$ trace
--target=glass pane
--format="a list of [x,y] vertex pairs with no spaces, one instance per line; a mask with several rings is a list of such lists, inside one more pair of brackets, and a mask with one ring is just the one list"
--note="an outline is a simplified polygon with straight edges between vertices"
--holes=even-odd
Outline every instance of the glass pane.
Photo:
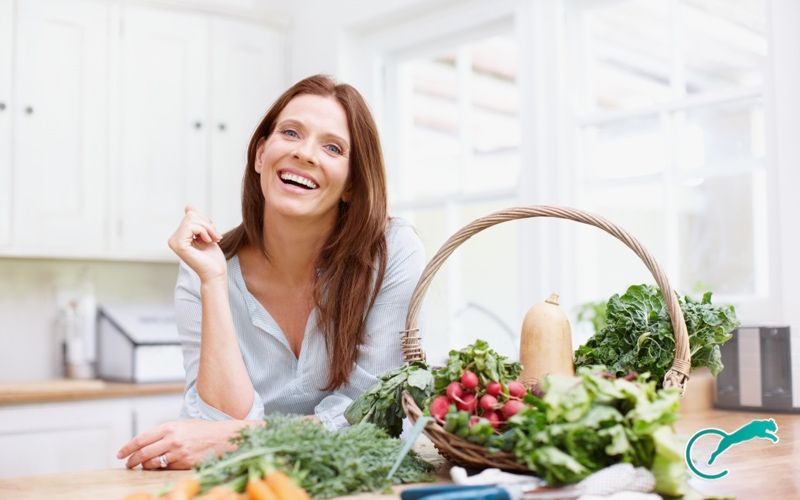
[[585,129],[588,154],[586,159],[587,167],[586,175],[590,178],[616,178],[633,177],[659,173],[663,171],[669,160],[666,143],[667,138],[663,131],[658,116],[638,118]]
[[755,292],[755,263],[759,234],[763,233],[756,225],[764,223],[754,217],[754,199],[763,199],[759,192],[763,190],[764,183],[759,172],[738,175],[703,179],[699,185],[685,185],[680,188],[677,203],[679,210],[679,218],[681,274],[679,286],[686,292],[711,290],[718,294],[746,294]]
[[[579,303],[597,300],[605,300],[615,293],[623,293],[631,284],[655,282],[640,258],[613,236],[599,229],[575,224],[577,293]],[[637,239],[653,256],[662,268],[666,270],[668,252],[664,205],[665,194],[661,185],[655,183],[607,187],[585,187],[583,206],[588,210],[607,219],[620,226]]]
[[517,61],[517,44],[511,36],[495,36],[464,44],[436,54],[404,63],[399,66],[400,89],[404,99],[396,103],[399,119],[398,161],[400,168],[392,182],[402,199],[445,196],[450,194],[514,188],[519,168],[518,150],[520,141],[519,115],[519,94],[516,83]]
[[[519,336],[522,318],[518,316],[518,285],[517,242],[518,226],[512,222],[492,226],[472,237],[461,245],[452,256],[457,256],[459,267],[460,297],[455,319],[455,335],[452,341],[453,347],[459,348],[482,338],[502,354],[518,360]],[[462,225],[501,209],[516,206],[516,200],[511,199],[485,203],[477,203],[459,207],[459,218]]]
[[444,194],[456,191],[458,186],[452,180],[457,178],[461,146],[458,130],[459,111],[457,99],[458,81],[452,55],[435,58],[408,62],[401,66],[402,79],[408,82],[408,105],[399,111],[404,114],[403,118],[400,154],[401,171],[398,179],[392,179],[401,183],[400,195],[406,198],[413,196],[420,197]]
[[678,117],[678,167],[689,170],[706,168],[718,170],[732,170],[738,166],[748,165],[755,159],[763,159],[765,146],[765,122],[763,105],[759,102],[748,102],[694,110]]
[[763,84],[763,69],[766,63],[767,51],[766,30],[766,9],[764,0],[739,0],[735,2],[721,2],[717,0],[682,0],[680,4],[678,28],[684,42],[682,50],[685,68],[686,90],[689,95],[710,91]]
[[587,3],[587,8],[581,12],[585,41],[582,48],[585,52],[586,65],[584,78],[587,88],[589,107],[605,110],[635,109],[665,101],[671,97],[670,71],[672,64],[668,0],[630,0],[624,1]]

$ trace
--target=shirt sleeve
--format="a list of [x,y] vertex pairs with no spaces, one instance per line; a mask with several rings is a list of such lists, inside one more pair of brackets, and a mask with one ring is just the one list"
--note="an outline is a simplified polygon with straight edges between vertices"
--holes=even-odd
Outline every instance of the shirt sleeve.
[[[201,332],[201,317],[200,284],[199,277],[185,263],[181,262],[175,290],[175,307],[177,328],[182,348],[184,369],[186,376],[186,384],[180,418],[186,419],[221,420],[232,420],[231,416],[203,401],[196,389],[196,381],[199,367]],[[244,420],[261,420],[264,415],[264,405],[258,393],[254,391],[253,405]]]
[[348,381],[331,394],[323,399],[315,408],[315,414],[328,429],[336,430],[349,426],[343,414],[351,402],[376,383],[380,375],[403,364],[404,360],[401,349],[401,332],[404,328],[410,299],[426,263],[424,249],[422,243],[412,226],[402,221],[392,221],[397,226],[391,230],[387,242],[389,253],[383,283],[374,303],[366,316],[364,342],[360,345],[356,363]]

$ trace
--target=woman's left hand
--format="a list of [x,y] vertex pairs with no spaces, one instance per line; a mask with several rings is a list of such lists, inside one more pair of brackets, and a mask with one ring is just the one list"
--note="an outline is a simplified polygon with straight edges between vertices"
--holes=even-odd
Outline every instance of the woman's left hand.
[[123,446],[117,454],[117,458],[121,459],[127,457],[126,467],[133,468],[141,464],[143,469],[158,469],[162,468],[182,470],[191,468],[208,457],[209,451],[213,451],[216,456],[235,448],[228,440],[240,429],[245,426],[259,423],[240,420],[217,421],[195,420],[179,420],[165,423],[140,434]]

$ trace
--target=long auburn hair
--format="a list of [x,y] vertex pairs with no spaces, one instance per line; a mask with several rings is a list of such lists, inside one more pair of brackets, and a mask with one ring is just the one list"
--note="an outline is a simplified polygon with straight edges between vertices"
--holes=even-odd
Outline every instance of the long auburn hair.
[[247,152],[247,163],[242,186],[242,223],[224,235],[220,244],[227,260],[248,244],[253,245],[266,255],[263,230],[265,201],[255,167],[256,154],[260,141],[273,133],[278,116],[293,98],[306,94],[335,98],[345,110],[351,139],[349,166],[349,202],[339,202],[339,212],[335,225],[318,258],[316,280],[314,286],[314,299],[318,312],[318,325],[325,336],[329,359],[329,378],[323,390],[332,391],[347,382],[357,358],[367,312],[373,304],[382,283],[387,263],[387,252],[385,234],[388,218],[386,178],[383,158],[377,127],[366,103],[357,90],[348,84],[338,83],[326,75],[314,75],[296,83],[281,95],[269,109],[251,138]]

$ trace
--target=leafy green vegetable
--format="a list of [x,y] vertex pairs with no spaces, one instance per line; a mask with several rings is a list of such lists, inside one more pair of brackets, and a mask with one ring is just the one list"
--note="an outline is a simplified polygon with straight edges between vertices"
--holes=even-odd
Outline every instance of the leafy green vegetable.
[[433,371],[434,385],[434,394],[442,394],[450,382],[459,380],[466,370],[470,370],[478,376],[480,385],[484,386],[490,382],[495,381],[503,383],[517,379],[521,372],[521,365],[517,362],[509,361],[507,357],[501,355],[489,347],[486,341],[478,339],[475,343],[460,350],[450,350],[447,365]]
[[[622,296],[615,294],[607,302],[606,325],[575,352],[575,366],[604,365],[612,372],[618,375],[625,374],[632,370],[641,373],[648,372],[660,383],[674,360],[675,344],[672,326],[660,289],[649,285],[633,285]],[[719,346],[731,338],[731,332],[738,324],[733,306],[719,306],[711,304],[711,293],[707,291],[699,302],[687,296],[679,299],[679,304],[683,312],[689,337],[692,367],[708,367],[715,376],[723,369]]]
[[386,477],[404,443],[399,440],[388,437],[386,433],[372,424],[364,423],[336,432],[329,431],[317,423],[303,417],[267,416],[263,427],[250,427],[243,429],[233,441],[239,448],[218,458],[211,458],[195,468],[204,492],[216,485],[227,484],[237,491],[242,491],[250,471],[271,467],[286,471],[314,498],[326,498],[351,494],[356,492],[384,490],[393,484],[427,481],[431,480],[431,466],[420,460],[412,450],[404,459],[390,481]]
[[513,442],[513,451],[520,462],[552,484],[569,484],[578,482],[593,472],[615,463],[626,462],[651,469],[657,478],[656,492],[677,495],[685,484],[686,472],[671,424],[677,417],[679,395],[676,389],[656,390],[656,385],[647,374],[639,375],[635,380],[611,379],[595,372],[605,367],[579,368],[577,377],[548,376],[540,383],[545,395],[541,398],[529,394],[524,400],[530,407],[508,420],[510,429],[504,436],[505,442]]
[[427,364],[423,362],[415,362],[404,365],[381,376],[378,383],[354,401],[346,410],[344,416],[351,425],[363,422],[373,423],[393,437],[399,436],[402,431],[402,421],[405,416],[401,403],[402,392],[407,391],[412,395],[419,406],[432,394],[433,378]]

